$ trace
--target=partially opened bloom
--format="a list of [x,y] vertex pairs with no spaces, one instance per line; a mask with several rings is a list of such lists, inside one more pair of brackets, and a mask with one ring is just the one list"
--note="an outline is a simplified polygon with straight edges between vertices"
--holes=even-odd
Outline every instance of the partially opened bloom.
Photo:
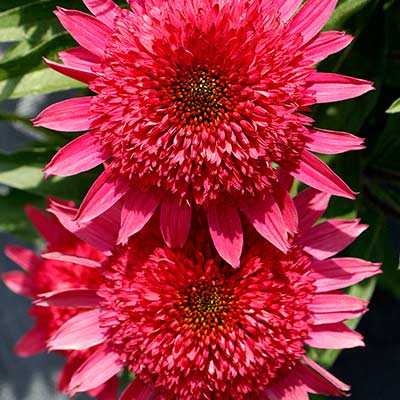
[[[96,266],[105,259],[105,254],[70,233],[52,216],[45,214],[33,207],[28,206],[26,210],[29,217],[47,243],[46,247],[40,256],[29,249],[14,245],[10,245],[5,248],[6,255],[24,270],[7,272],[2,275],[3,282],[14,292],[32,299],[34,303],[30,309],[29,315],[36,321],[34,325],[18,342],[15,348],[15,352],[22,357],[32,356],[47,349],[47,342],[67,320],[86,310],[90,306],[90,301],[82,308],[77,307],[74,301],[66,307],[47,307],[39,304],[46,304],[46,297],[43,293],[51,294],[55,305],[54,299],[60,293],[66,293],[73,294],[76,299],[94,291],[102,281],[101,271]],[[58,389],[63,392],[67,392],[69,381],[76,370],[86,358],[93,354],[95,347],[84,351],[65,350],[61,352],[67,359],[59,378]],[[117,397],[118,382],[115,376],[113,379],[103,382],[99,387],[94,387],[88,392],[99,400],[113,400]],[[90,242],[91,226],[83,229]],[[94,240],[95,244],[101,245],[101,241]],[[91,237],[96,237],[93,231]]]
[[[71,393],[90,390],[127,368],[137,376],[122,395],[121,400],[148,399],[200,400],[237,399],[300,400],[309,398],[307,393],[343,395],[350,389],[305,355],[305,346],[328,349],[340,349],[363,345],[362,337],[342,322],[357,317],[366,311],[367,302],[345,294],[338,290],[379,273],[379,265],[355,258],[331,258],[355,239],[367,227],[356,220],[329,220],[313,226],[325,209],[329,196],[310,188],[294,199],[300,217],[298,234],[294,237],[286,255],[259,236],[249,223],[244,222],[246,240],[239,268],[234,269],[220,257],[213,246],[209,233],[201,217],[194,219],[188,240],[181,249],[171,249],[165,245],[154,219],[125,245],[118,246],[102,264],[103,280],[96,293],[87,290],[87,295],[76,298],[73,292],[66,291],[62,298],[66,305],[75,302],[93,308],[69,319],[48,343],[50,350],[73,349],[83,351],[99,346],[72,376],[69,385]],[[70,221],[66,216],[72,209],[53,203],[51,210],[63,221]],[[51,292],[46,298],[47,305],[54,304]],[[59,293],[54,298],[58,306],[62,306]]]
[[373,89],[370,82],[336,74],[316,72],[314,64],[347,46],[352,41],[350,36],[338,31],[320,32],[336,5],[336,0],[298,0],[167,0],[128,1],[131,10],[121,9],[110,0],[83,0],[94,16],[77,11],[58,8],[56,15],[80,46],[59,53],[62,64],[46,61],[51,68],[87,84],[94,95],[56,103],[45,110],[34,120],[35,125],[63,131],[88,131],[59,151],[45,169],[47,175],[73,175],[105,163],[105,170],[92,186],[80,207],[76,219],[86,222],[102,214],[122,199],[121,224],[117,242],[123,244],[144,226],[159,206],[161,228],[164,239],[170,247],[181,247],[185,243],[190,227],[192,208],[200,208],[205,211],[213,241],[220,255],[232,266],[238,267],[243,244],[243,232],[239,212],[244,214],[259,233],[285,253],[289,247],[288,233],[293,233],[295,216],[283,211],[291,201],[277,179],[277,167],[313,187],[331,194],[353,198],[352,190],[311,152],[332,154],[362,148],[362,139],[343,132],[334,132],[313,128],[311,118],[305,114],[311,105],[353,98]]

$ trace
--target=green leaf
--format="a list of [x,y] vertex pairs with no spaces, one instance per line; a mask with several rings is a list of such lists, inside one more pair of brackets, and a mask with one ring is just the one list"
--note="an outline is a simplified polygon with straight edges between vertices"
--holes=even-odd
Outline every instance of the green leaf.
[[396,99],[386,111],[386,113],[399,113],[400,111],[400,98]]

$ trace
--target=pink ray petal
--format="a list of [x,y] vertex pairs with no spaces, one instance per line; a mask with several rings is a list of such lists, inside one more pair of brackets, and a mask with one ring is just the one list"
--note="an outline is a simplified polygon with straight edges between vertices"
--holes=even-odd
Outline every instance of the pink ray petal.
[[316,362],[305,356],[303,356],[303,359],[310,368],[311,368],[328,382],[339,390],[343,392],[346,392],[350,390],[350,386],[341,381],[334,376],[328,371],[316,363]]
[[[48,340],[48,346],[49,350],[84,350],[104,342],[105,337],[100,327],[99,320],[100,311],[97,309],[81,313],[71,318],[65,322],[53,336],[53,337]],[[92,387],[98,386],[97,384]]]
[[2,279],[7,288],[16,294],[24,296],[30,298],[34,298],[34,291],[32,287],[31,281],[26,273],[21,271],[10,271],[2,274]]
[[42,259],[31,250],[30,249],[15,245],[8,245],[4,247],[4,252],[7,257],[17,264],[26,271],[28,272],[33,270],[42,263]]
[[303,47],[304,57],[311,59],[315,63],[317,63],[330,55],[340,51],[349,45],[353,41],[353,36],[349,35],[344,32],[334,31],[330,31],[326,32],[321,32]]
[[240,257],[243,246],[243,235],[242,226],[237,208],[227,207],[216,208],[211,206],[207,211],[208,222],[211,236],[215,246],[220,256],[229,264],[234,268],[238,268],[240,265]]
[[79,11],[73,10],[69,10],[59,7],[57,7],[55,14],[63,26],[81,46],[85,48],[97,56],[102,57],[107,46],[107,39],[113,32],[109,27],[94,17]]
[[289,247],[285,223],[279,207],[275,200],[270,194],[266,193],[264,199],[257,200],[243,206],[241,208],[243,212],[254,227],[262,236],[283,252],[286,253]]
[[71,255],[58,252],[51,252],[47,253],[42,253],[42,257],[46,259],[66,262],[86,266],[92,268],[97,268],[101,267],[101,263],[97,261],[78,256]]
[[294,370],[289,372],[284,378],[277,381],[267,386],[267,387],[263,394],[266,396],[264,400],[309,400],[309,397],[307,393],[306,388],[295,372],[296,368],[295,366]]
[[77,209],[65,205],[58,201],[52,200],[50,203],[48,211],[54,214],[65,228],[79,238],[101,251],[105,252],[113,248],[117,238],[117,232],[120,222],[120,208],[119,203],[112,207],[102,215],[89,222],[78,225],[78,224],[74,219],[77,213]]
[[285,22],[290,19],[290,18],[295,12],[298,9],[302,2],[302,0],[275,0],[274,4],[275,3],[280,15],[281,20]]
[[32,120],[34,126],[40,126],[58,131],[71,132],[76,132],[88,130],[94,128],[90,119],[91,116],[89,111],[92,99],[92,95],[86,97],[74,98],[62,101],[51,105],[41,112],[37,117]]
[[44,62],[51,68],[56,71],[64,75],[76,80],[88,84],[96,78],[96,74],[88,67],[87,68],[83,68],[74,67],[57,63],[49,60],[43,57]]
[[339,132],[317,129],[313,128],[309,128],[306,137],[306,148],[314,152],[325,154],[337,154],[353,150],[360,150],[366,147],[363,145],[364,139],[345,132]]
[[331,15],[336,5],[337,0],[307,0],[299,11],[293,18],[290,25],[292,33],[300,33],[303,37],[305,43],[314,37],[326,23]]
[[118,354],[114,352],[106,346],[101,346],[76,372],[73,376],[70,383],[69,388],[72,396],[77,392],[84,392],[95,388],[102,384],[118,373],[123,368],[123,364]]
[[327,193],[321,192],[317,190],[312,188],[308,188],[299,193],[294,199],[294,203],[298,212],[299,216],[299,231],[301,232],[307,230],[313,226],[323,214],[327,208],[331,196]]
[[300,162],[297,168],[293,171],[291,171],[291,175],[310,186],[325,192],[347,198],[354,199],[355,194],[342,179],[337,176],[326,164],[313,154],[305,150],[302,154]]
[[126,244],[130,236],[140,231],[151,218],[159,204],[159,200],[152,194],[131,189],[125,194],[121,214],[121,225],[118,236],[117,244]]
[[111,0],[83,0],[86,6],[97,18],[109,27],[112,28],[114,27],[114,21],[116,16],[119,15],[121,9]]
[[117,376],[113,376],[107,381],[103,384],[89,391],[88,390],[89,395],[96,398],[96,400],[115,400],[118,398],[119,384],[119,380]]
[[309,305],[309,309],[313,314],[315,320],[314,325],[335,323],[355,318],[363,314],[367,311],[366,307],[369,302],[349,295],[341,294],[334,294],[330,293],[328,294],[319,294],[314,297],[313,302]]
[[331,219],[315,226],[302,234],[298,239],[298,243],[304,245],[304,250],[319,260],[323,260],[332,256],[333,256],[353,242],[362,232],[366,230],[368,226],[363,224],[359,224],[360,219],[349,220]]
[[382,272],[380,268],[381,264],[367,261],[355,258],[335,258],[329,260],[313,262],[312,267],[313,272],[309,275],[315,279],[316,292],[326,292],[350,286],[374,275]]
[[44,307],[54,306],[59,307],[88,308],[93,308],[98,306],[100,298],[97,294],[97,290],[82,288],[78,288],[74,289],[63,289],[39,294],[33,304]]
[[89,170],[101,164],[110,158],[111,154],[101,148],[96,137],[89,132],[78,137],[70,142],[59,150],[43,170],[47,177],[53,175],[62,176],[69,176],[78,174]]
[[192,209],[187,204],[180,205],[176,200],[168,200],[162,203],[160,217],[161,230],[164,240],[168,246],[174,248],[174,247],[179,248],[183,247],[187,239],[190,230]]
[[91,187],[82,202],[77,214],[76,218],[80,224],[92,220],[102,214],[109,209],[129,191],[129,180],[123,177],[115,177],[108,168],[97,178],[97,179]]
[[293,183],[294,179],[293,178],[286,170],[282,168],[278,168],[276,171],[278,179],[279,184],[287,191],[289,192],[291,190]]
[[89,51],[82,47],[78,46],[79,47],[72,48],[59,52],[58,55],[59,59],[66,65],[70,67],[75,68],[91,71],[94,66],[100,64],[101,59]]
[[283,186],[276,184],[274,187],[274,196],[280,208],[283,220],[286,227],[287,232],[293,235],[298,232],[298,214],[293,200],[287,190]]
[[146,384],[139,378],[137,376],[127,387],[121,396],[119,400],[149,400],[154,393],[154,389],[152,385]]
[[351,348],[365,345],[360,334],[349,328],[343,323],[339,323],[318,325],[314,325],[309,333],[309,336],[305,342],[308,345],[312,347],[326,349],[338,349]]
[[356,97],[374,89],[372,82],[342,75],[332,73],[320,72],[314,72],[308,79],[309,85],[309,89],[315,92],[314,96],[317,103],[326,103],[340,101]]
[[37,354],[45,350],[46,350],[46,339],[47,341],[46,332],[41,325],[34,325],[26,334],[19,339],[14,349],[15,353],[21,357],[29,357]]
[[83,362],[84,358],[81,356],[84,355],[83,351],[80,356],[77,352],[70,352],[66,360],[60,373],[59,378],[57,384],[57,390],[63,393],[66,394],[68,393],[68,386],[71,379],[73,375]]

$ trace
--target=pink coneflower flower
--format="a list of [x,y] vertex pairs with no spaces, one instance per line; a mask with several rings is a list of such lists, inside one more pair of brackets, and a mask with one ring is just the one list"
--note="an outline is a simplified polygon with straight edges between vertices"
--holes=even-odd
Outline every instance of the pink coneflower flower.
[[[201,217],[195,219],[187,243],[180,249],[171,249],[165,245],[154,219],[125,245],[118,246],[103,264],[103,282],[96,293],[87,291],[87,296],[76,299],[73,292],[58,293],[54,298],[58,305],[80,302],[83,308],[87,303],[93,308],[68,320],[48,343],[50,350],[72,349],[85,352],[93,346],[99,346],[74,374],[69,383],[71,394],[92,389],[127,368],[137,376],[123,394],[121,400],[143,399],[190,400],[246,399],[291,400],[308,399],[307,392],[334,395],[344,394],[350,389],[305,355],[305,346],[328,349],[340,349],[363,345],[362,337],[342,323],[366,312],[367,302],[342,293],[340,289],[379,273],[379,265],[355,258],[331,258],[355,239],[367,227],[356,220],[330,220],[314,225],[325,209],[330,196],[309,188],[294,199],[300,217],[299,232],[291,241],[289,251],[285,254],[263,239],[249,223],[244,223],[246,239],[239,268],[233,269],[216,252],[208,231]],[[68,221],[73,209],[53,203],[51,210],[63,221]],[[48,305],[53,305],[53,297],[51,293],[45,298]]]
[[[72,301],[67,308],[40,306],[46,303],[46,295],[50,294],[54,300],[58,293],[68,293],[76,299],[96,291],[102,280],[101,271],[96,266],[105,259],[105,255],[87,243],[79,239],[66,230],[53,216],[46,215],[36,208],[28,206],[25,211],[47,244],[41,256],[35,254],[32,250],[18,246],[10,245],[5,248],[5,253],[9,258],[22,267],[23,271],[11,271],[3,274],[2,278],[7,287],[14,292],[32,299],[34,303],[30,309],[29,315],[35,319],[35,324],[18,342],[15,348],[15,352],[22,357],[32,356],[47,349],[48,341],[66,321],[90,307],[90,299],[84,308],[76,307],[76,302]],[[66,394],[70,379],[82,363],[93,354],[96,348],[92,347],[88,350],[80,351],[61,351],[67,360],[58,380],[58,389]],[[88,391],[99,400],[113,400],[117,397],[118,379],[115,377]],[[99,235],[89,225],[82,229],[89,241],[101,246],[104,242],[95,239]]]
[[162,234],[169,247],[182,247],[189,233],[192,208],[204,208],[214,243],[220,255],[234,267],[238,267],[243,244],[243,235],[239,212],[243,213],[260,234],[284,252],[289,248],[288,234],[293,233],[294,215],[283,212],[283,202],[291,202],[278,183],[276,166],[310,186],[331,194],[352,198],[355,194],[333,171],[311,152],[333,154],[362,148],[362,139],[343,132],[334,132],[313,128],[311,118],[305,114],[311,105],[353,98],[373,89],[370,82],[336,74],[316,72],[313,65],[351,43],[351,36],[335,31],[319,33],[336,6],[336,0],[308,0],[301,6],[302,0],[228,0],[128,1],[131,10],[121,9],[111,1],[83,0],[94,16],[77,11],[58,8],[55,15],[81,46],[59,53],[62,64],[46,61],[52,69],[88,84],[94,95],[56,103],[45,110],[34,120],[35,125],[63,131],[89,131],[62,148],[45,168],[46,175],[74,175],[106,162],[105,170],[92,186],[80,207],[77,217],[80,222],[89,221],[112,207],[121,199],[123,203],[118,243],[126,243],[129,237],[140,230],[159,206]]

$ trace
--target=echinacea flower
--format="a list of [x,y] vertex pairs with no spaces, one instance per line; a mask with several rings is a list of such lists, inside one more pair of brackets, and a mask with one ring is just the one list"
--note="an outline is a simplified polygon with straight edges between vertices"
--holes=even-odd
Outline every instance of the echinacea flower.
[[[3,273],[2,278],[7,287],[17,294],[33,299],[33,304],[29,312],[30,316],[35,319],[35,324],[18,342],[15,348],[15,353],[22,357],[32,356],[46,350],[48,341],[66,321],[85,310],[88,304],[82,309],[75,307],[76,303],[72,303],[66,308],[41,306],[46,303],[46,296],[42,296],[43,293],[51,294],[55,305],[54,299],[60,292],[73,294],[77,298],[96,289],[102,281],[101,271],[96,266],[105,259],[105,254],[70,233],[53,216],[47,215],[33,207],[27,205],[26,210],[28,216],[47,243],[46,247],[40,256],[29,249],[13,245],[6,246],[4,253],[24,270]],[[67,393],[69,381],[79,366],[97,349],[93,347],[84,351],[65,350],[61,352],[67,359],[58,381],[58,389],[62,392]],[[93,388],[88,392],[99,400],[113,400],[117,397],[118,385],[117,377],[113,378]],[[96,239],[97,235],[89,226],[83,229],[89,241],[102,246],[102,242]]]
[[[239,268],[234,269],[221,258],[214,247],[203,217],[194,219],[187,243],[180,249],[170,249],[164,242],[154,218],[124,245],[117,246],[102,264],[103,281],[98,290],[76,299],[73,292],[58,293],[54,298],[58,306],[78,303],[91,309],[68,320],[48,342],[49,349],[86,351],[93,346],[98,346],[96,351],[82,364],[68,383],[71,394],[92,389],[127,368],[137,376],[127,388],[119,400],[147,399],[168,400],[250,400],[257,399],[280,400],[301,400],[309,398],[307,393],[343,395],[350,389],[306,356],[305,346],[328,349],[340,349],[363,345],[362,336],[346,326],[343,321],[360,316],[366,311],[367,302],[344,293],[339,290],[379,273],[380,265],[355,258],[332,258],[367,228],[358,221],[333,219],[314,225],[327,207],[328,195],[309,188],[294,199],[299,215],[299,232],[291,241],[289,251],[285,254],[263,239],[248,222],[243,222],[246,238]],[[53,203],[49,209],[72,228],[69,215],[74,209]],[[48,306],[53,304],[53,295],[45,295]]]
[[123,244],[144,226],[159,206],[161,228],[164,239],[170,247],[183,247],[190,228],[192,208],[199,208],[205,211],[213,241],[220,255],[232,266],[238,267],[243,244],[243,232],[239,212],[243,214],[261,235],[282,251],[289,251],[289,234],[293,233],[294,215],[283,211],[284,204],[292,202],[277,180],[277,167],[313,187],[331,194],[352,198],[355,194],[333,171],[311,152],[333,154],[362,148],[362,139],[343,132],[332,132],[312,127],[312,120],[306,113],[312,104],[340,101],[358,96],[372,89],[371,82],[331,73],[316,72],[314,65],[331,54],[341,50],[351,42],[351,36],[335,31],[319,33],[337,4],[334,0],[281,0],[160,0],[128,1],[131,10],[121,9],[111,0],[83,0],[95,17],[79,11],[57,8],[56,15],[80,46],[59,53],[62,64],[45,60],[51,68],[87,84],[93,95],[64,101],[50,106],[34,120],[35,125],[63,131],[89,131],[62,148],[45,168],[46,175],[70,176],[104,163],[105,169],[86,195],[76,217],[81,222],[87,222],[114,206],[121,198],[123,203],[118,243]]

